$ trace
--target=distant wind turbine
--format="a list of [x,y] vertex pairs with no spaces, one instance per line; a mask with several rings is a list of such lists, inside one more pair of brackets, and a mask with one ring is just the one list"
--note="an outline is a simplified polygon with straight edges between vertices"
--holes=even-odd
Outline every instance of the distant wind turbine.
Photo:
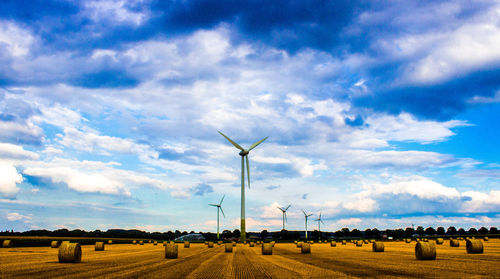
[[287,218],[286,211],[290,208],[291,204],[289,205],[285,208],[284,207],[280,207],[278,206],[277,208],[282,211],[283,215],[283,230],[285,230],[285,223],[287,220]]
[[320,211],[319,218],[314,221],[317,221],[318,223],[318,227],[319,235],[320,237],[318,238],[322,238],[321,237],[320,222],[321,223],[325,224],[324,223],[321,218],[321,213]]
[[217,207],[217,239],[219,239],[219,210],[221,211],[225,219],[225,215],[223,210],[221,206],[222,203],[225,197],[225,195],[224,195],[221,200],[219,204],[208,204],[211,206]]
[[307,240],[307,223],[308,217],[312,216],[314,214],[306,214],[304,210],[302,210],[303,213],[305,217],[305,237]]
[[263,138],[263,139],[252,144],[248,150],[243,149],[242,147],[225,135],[222,132],[218,131],[221,135],[229,141],[235,147],[240,150],[239,154],[241,157],[241,216],[240,241],[242,242],[246,241],[246,236],[245,213],[245,186],[244,188],[245,181],[244,176],[245,160],[246,158],[246,165],[248,182],[248,186],[250,189],[250,171],[248,155],[250,151],[256,147],[268,138],[268,137]]

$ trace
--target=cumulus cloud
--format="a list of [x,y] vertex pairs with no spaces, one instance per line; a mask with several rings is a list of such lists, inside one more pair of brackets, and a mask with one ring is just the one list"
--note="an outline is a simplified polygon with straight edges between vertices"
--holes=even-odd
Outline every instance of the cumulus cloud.
[[15,212],[11,212],[7,214],[7,220],[12,221],[23,221],[28,222],[33,219],[32,218],[32,217],[27,215],[23,215],[19,213]]
[[0,194],[4,197],[10,198],[15,197],[19,190],[16,184],[23,182],[23,177],[12,164],[5,162],[0,161],[0,173],[3,175],[0,175]]

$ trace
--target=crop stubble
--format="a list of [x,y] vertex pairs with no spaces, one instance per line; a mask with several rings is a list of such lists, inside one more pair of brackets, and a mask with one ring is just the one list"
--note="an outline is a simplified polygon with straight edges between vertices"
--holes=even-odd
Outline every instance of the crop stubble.
[[393,242],[385,242],[385,253],[372,253],[370,245],[360,247],[350,244],[332,247],[328,244],[312,244],[311,254],[301,254],[300,249],[293,244],[277,244],[273,249],[273,255],[262,255],[259,246],[251,247],[239,244],[234,248],[233,253],[224,253],[224,247],[216,245],[212,250],[201,244],[192,244],[188,250],[179,243],[179,259],[164,259],[164,246],[122,244],[107,246],[105,251],[95,252],[93,245],[82,245],[82,262],[77,264],[62,264],[57,262],[57,250],[47,247],[5,248],[0,250],[0,278],[168,278],[300,278],[323,277],[337,278],[348,277],[359,277],[460,278],[468,277],[491,278],[500,278],[500,240],[494,239],[484,243],[484,254],[467,254],[465,250],[465,241],[461,241],[460,247],[451,247],[444,245],[437,245],[437,259],[433,261],[416,261],[414,253],[415,243]]

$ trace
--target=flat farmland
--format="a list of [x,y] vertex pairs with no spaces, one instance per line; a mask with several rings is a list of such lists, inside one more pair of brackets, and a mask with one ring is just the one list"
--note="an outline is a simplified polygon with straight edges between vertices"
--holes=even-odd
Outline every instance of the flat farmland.
[[175,259],[164,259],[164,246],[150,244],[138,245],[126,244],[106,245],[105,251],[94,251],[94,245],[82,245],[82,262],[74,264],[68,263],[58,263],[58,249],[47,247],[0,248],[0,278],[7,278],[355,278],[359,277],[394,278],[500,278],[500,240],[494,239],[484,243],[484,254],[466,254],[465,241],[460,241],[460,248],[450,247],[448,240],[442,245],[437,245],[437,259],[432,261],[416,261],[414,253],[415,242],[408,244],[401,242],[385,242],[385,252],[375,253],[371,251],[371,244],[358,247],[351,243],[331,248],[329,244],[312,244],[310,254],[301,254],[300,249],[293,244],[276,244],[273,250],[273,255],[261,255],[261,246],[251,247],[240,244],[233,248],[233,253],[225,253],[223,245],[216,245],[212,248],[208,248],[203,244],[191,244],[191,248],[185,248],[179,243],[179,257]]

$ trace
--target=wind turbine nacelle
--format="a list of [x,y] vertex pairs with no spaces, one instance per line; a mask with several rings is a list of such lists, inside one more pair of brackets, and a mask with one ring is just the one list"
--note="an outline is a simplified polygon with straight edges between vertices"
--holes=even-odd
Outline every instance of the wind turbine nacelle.
[[239,152],[239,155],[241,156],[245,156],[250,153],[248,152],[250,151],[245,150],[243,150]]

